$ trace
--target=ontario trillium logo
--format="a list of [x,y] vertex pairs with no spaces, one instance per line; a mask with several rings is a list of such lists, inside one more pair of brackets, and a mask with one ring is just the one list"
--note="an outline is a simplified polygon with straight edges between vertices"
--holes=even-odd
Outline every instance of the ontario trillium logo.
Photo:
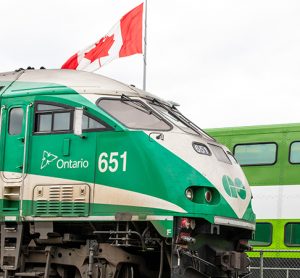
[[[40,169],[42,170],[51,164],[52,165],[56,168],[60,170],[63,169],[85,169],[89,167],[89,161],[82,158],[78,159],[79,160],[67,159],[59,158],[58,156],[52,153],[45,150],[43,152],[41,164]],[[54,162],[56,163],[51,163]]]
[[43,169],[58,158],[59,157],[49,152],[44,150],[43,153],[43,155],[41,165],[41,170]]

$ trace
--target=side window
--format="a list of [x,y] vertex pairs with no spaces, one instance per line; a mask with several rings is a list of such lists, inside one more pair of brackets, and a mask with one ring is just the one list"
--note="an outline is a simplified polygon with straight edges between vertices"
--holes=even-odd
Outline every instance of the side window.
[[284,234],[284,239],[285,245],[290,246],[300,246],[300,223],[288,223],[285,225]]
[[21,133],[22,132],[23,114],[23,109],[19,107],[17,108],[12,108],[9,113],[9,122],[8,133],[11,135],[17,135]]
[[263,246],[267,246],[271,245],[272,241],[272,224],[270,223],[256,223],[256,229],[255,233],[254,240],[249,243],[252,245]]
[[272,165],[276,163],[277,157],[277,144],[275,143],[251,143],[247,144],[238,144],[234,146],[234,155],[240,165],[250,166],[255,165]]
[[105,125],[101,123],[97,120],[89,116],[84,114],[83,116],[82,123],[82,129],[85,131],[97,129],[108,129],[108,126]]
[[74,109],[71,107],[41,103],[37,103],[35,111],[35,132],[40,133],[52,133],[67,132],[71,132],[73,128],[73,113]]
[[299,141],[297,142],[292,142],[290,146],[289,159],[290,163],[295,164],[296,164],[300,163],[300,143]]

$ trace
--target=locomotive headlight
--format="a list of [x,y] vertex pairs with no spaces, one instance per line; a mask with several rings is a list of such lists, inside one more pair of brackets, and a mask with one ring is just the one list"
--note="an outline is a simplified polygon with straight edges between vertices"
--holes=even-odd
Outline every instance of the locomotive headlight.
[[189,189],[186,189],[185,194],[187,198],[187,199],[192,200],[193,200],[194,194],[192,189],[191,188],[187,188]]
[[213,187],[201,186],[193,185],[186,188],[185,192],[186,198],[195,203],[209,205],[214,205],[219,203],[220,199],[220,195],[218,191],[214,188]]
[[204,194],[204,195],[206,202],[210,203],[212,200],[212,192],[210,190],[206,190]]

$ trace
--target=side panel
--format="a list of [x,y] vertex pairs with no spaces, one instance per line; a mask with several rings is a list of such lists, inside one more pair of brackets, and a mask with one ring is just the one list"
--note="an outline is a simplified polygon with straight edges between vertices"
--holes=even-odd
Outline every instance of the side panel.
[[[31,152],[28,157],[28,177],[25,181],[26,190],[24,192],[24,204],[23,211],[24,215],[38,217],[84,217],[90,215],[90,202],[93,198],[95,169],[95,156],[96,132],[84,132],[82,136],[74,135],[72,130],[64,132],[56,132],[49,133],[35,132],[32,124]],[[58,104],[71,105],[67,101],[62,98],[58,98],[54,100]],[[40,97],[34,101],[48,101],[48,97]],[[34,123],[34,114],[31,119]],[[50,179],[54,177],[57,179]]]
[[[3,121],[2,125],[3,143],[2,157],[3,161],[3,179],[8,182],[17,182],[22,179],[22,175],[24,152],[25,133],[26,105],[20,101],[16,101],[13,105],[9,104],[6,107],[3,111]],[[5,106],[7,101],[4,100],[3,103]]]
[[293,142],[295,142],[300,141],[300,133],[298,132],[288,132],[284,141],[285,144],[283,146],[285,151],[285,155],[283,159],[284,170],[282,172],[283,183],[288,185],[295,184],[300,185],[300,174],[299,176],[300,170],[300,163],[296,163],[294,164],[290,163],[290,147]]
[[27,127],[29,123],[28,120],[30,113],[30,103],[27,98],[20,98],[13,101],[10,99],[3,99],[2,104],[2,112],[1,135],[2,140],[1,149],[1,163],[2,205],[3,215],[9,216],[10,215],[19,215],[19,210],[22,210],[22,198],[24,189],[23,184],[26,174],[28,158],[28,149],[30,142],[30,138]]
[[282,133],[270,134],[266,133],[259,134],[246,134],[248,133],[226,136],[214,136],[218,141],[224,144],[234,153],[234,147],[239,144],[260,143],[266,143],[273,142],[277,144],[277,159],[274,165],[270,165],[244,166],[242,166],[244,172],[251,186],[256,185],[277,185],[282,183],[282,166],[283,158],[287,155],[282,146],[284,142],[284,138]]

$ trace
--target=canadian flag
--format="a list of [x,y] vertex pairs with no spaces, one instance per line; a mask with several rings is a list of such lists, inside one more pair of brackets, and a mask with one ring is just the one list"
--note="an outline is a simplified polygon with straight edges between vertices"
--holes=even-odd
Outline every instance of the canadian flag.
[[61,69],[72,69],[88,71],[95,71],[105,64],[117,58],[128,56],[135,54],[142,53],[142,30],[143,8],[143,3],[142,3],[124,15],[118,23],[102,38],[94,44],[78,52],[71,57],[62,65]]

